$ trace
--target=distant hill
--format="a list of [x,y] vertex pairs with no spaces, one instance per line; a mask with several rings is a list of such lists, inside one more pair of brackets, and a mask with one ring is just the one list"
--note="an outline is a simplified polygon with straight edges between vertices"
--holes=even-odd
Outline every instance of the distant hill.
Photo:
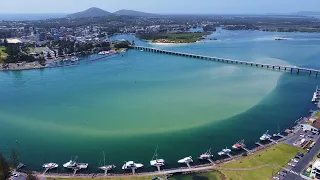
[[94,17],[107,16],[113,14],[109,12],[99,8],[93,7],[91,8],[90,8],[84,11],[71,14],[70,14],[66,17],[77,18],[90,17]]
[[120,10],[113,13],[119,15],[135,16],[150,17],[154,16],[158,16],[160,15],[148,13],[142,12],[131,10],[121,9],[123,10]]

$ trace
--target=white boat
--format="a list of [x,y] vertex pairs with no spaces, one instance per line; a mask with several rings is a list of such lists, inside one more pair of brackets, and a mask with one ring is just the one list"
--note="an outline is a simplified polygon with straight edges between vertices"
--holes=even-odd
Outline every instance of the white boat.
[[79,58],[77,57],[72,57],[71,60],[72,62],[79,61]]
[[116,166],[114,165],[104,165],[106,166],[102,166],[98,168],[104,171],[106,171],[114,169]]
[[209,150],[204,153],[200,155],[199,159],[202,160],[206,160],[211,158],[212,157],[214,156],[211,154],[211,147]]
[[143,164],[139,163],[134,163],[133,161],[129,161],[125,163],[122,167],[122,169],[126,170],[129,169],[135,169],[143,167]]
[[49,163],[45,164],[41,167],[48,169],[53,169],[58,167],[58,164],[54,163]]
[[108,51],[102,51],[97,54],[102,55],[106,55],[111,53]]
[[235,144],[232,146],[232,150],[233,149],[237,150],[244,147],[244,140],[240,140],[242,141],[239,141]]
[[88,165],[88,163],[76,163],[76,167],[75,165],[74,169],[87,169]]
[[185,158],[179,160],[178,163],[189,163],[193,162],[192,158],[190,155],[189,157],[185,157]]
[[[105,160],[105,154],[103,151],[103,166],[101,166],[98,168],[104,171],[107,171],[115,168],[117,166],[113,165],[106,165]],[[101,160],[100,163],[101,165]]]
[[153,166],[161,166],[165,165],[165,163],[164,159],[158,159],[158,154],[157,153],[158,145],[157,147],[151,161],[150,160],[150,165]]
[[271,137],[272,136],[268,134],[268,130],[267,132],[263,134],[260,138],[261,141],[269,140]]
[[222,151],[218,152],[218,155],[223,156],[221,155],[225,155],[228,154],[232,151],[226,147],[225,149],[222,149]]
[[76,163],[77,165],[76,161],[77,157],[76,156],[74,160],[72,160],[72,159],[64,164],[63,163],[63,167],[68,168],[72,168],[76,167]]

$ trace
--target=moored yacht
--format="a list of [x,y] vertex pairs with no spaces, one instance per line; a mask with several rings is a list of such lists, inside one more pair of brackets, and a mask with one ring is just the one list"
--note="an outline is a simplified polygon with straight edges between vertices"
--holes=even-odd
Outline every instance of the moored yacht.
[[76,167],[76,163],[77,165],[76,161],[77,157],[76,156],[74,160],[72,160],[72,159],[64,164],[63,163],[63,167],[68,168],[72,168]]
[[104,165],[106,166],[102,166],[98,168],[104,171],[106,171],[114,169],[116,166],[114,165]]
[[220,156],[229,154],[231,151],[231,150],[226,147],[225,149],[222,149],[222,151],[218,152],[218,156],[219,154]]
[[242,141],[239,141],[235,144],[231,147],[236,150],[240,149],[244,147],[244,140],[240,140]]
[[165,163],[164,159],[158,159],[158,154],[157,153],[158,145],[153,156],[152,160],[150,161],[150,165],[153,166],[161,166],[165,165]]
[[88,163],[76,163],[76,166],[72,168],[75,169],[87,169],[88,165]]
[[135,169],[143,167],[143,164],[139,163],[134,163],[133,161],[129,161],[125,163],[122,167],[122,169],[126,170],[127,169]]
[[179,160],[178,163],[189,163],[193,162],[192,158],[190,155],[189,157],[185,157],[185,158]]
[[54,163],[49,163],[45,164],[41,167],[48,169],[53,169],[58,167],[58,164]]
[[260,138],[261,141],[269,140],[271,137],[272,136],[268,134],[268,130],[267,132],[263,134]]
[[111,53],[108,51],[102,51],[97,54],[102,55],[106,55]]
[[200,155],[199,159],[202,160],[206,160],[211,158],[212,157],[214,156],[211,154],[211,147],[209,150],[204,153]]
[[71,60],[72,62],[79,61],[79,58],[74,56],[75,57],[71,57]]
[[[113,165],[106,165],[105,160],[105,154],[103,151],[103,166],[97,167],[100,169],[104,171],[107,171],[115,168],[117,166]],[[101,162],[100,160],[100,164],[101,166]]]

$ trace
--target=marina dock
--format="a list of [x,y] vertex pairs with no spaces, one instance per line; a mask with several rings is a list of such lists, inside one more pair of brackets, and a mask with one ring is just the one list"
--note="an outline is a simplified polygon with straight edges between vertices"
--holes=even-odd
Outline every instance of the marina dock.
[[203,60],[208,60],[218,62],[231,64],[244,65],[252,67],[256,67],[274,70],[280,70],[284,71],[298,74],[305,73],[309,75],[310,76],[314,74],[317,78],[320,73],[320,70],[316,69],[307,68],[294,66],[276,65],[272,64],[268,64],[253,62],[248,61],[236,60],[231,59],[214,57],[188,53],[178,52],[159,49],[149,47],[139,46],[134,46],[133,49],[143,51],[155,53],[158,53],[172,55],[187,57],[200,59]]
[[247,153],[251,153],[251,151],[245,147],[243,147],[241,148],[247,152]]
[[231,158],[233,158],[233,156],[229,153],[225,154]]
[[270,138],[271,139],[267,139],[270,141],[276,144],[279,143],[277,141]]
[[[218,164],[238,158],[241,158],[242,156],[241,154],[234,156],[233,156],[229,153],[224,154],[228,156],[228,158],[222,159],[224,160],[214,162],[211,158],[207,159],[210,163],[211,164],[205,164],[201,165],[191,166],[189,162],[182,163],[187,165],[187,167],[183,167],[172,169],[163,170],[161,171],[157,166],[157,171],[153,172],[138,173],[141,175],[141,174],[148,175],[154,175],[167,174],[180,173],[193,172],[201,170],[207,170],[213,167],[211,166],[214,165]],[[244,150],[251,153],[261,151],[267,147],[271,147],[269,146],[276,144],[273,142],[269,143],[265,145],[260,144],[262,143],[256,142],[257,145],[262,146],[259,148],[255,148],[251,150],[250,150],[246,148],[241,148],[247,150]],[[47,176],[46,174],[45,177],[69,177],[71,176],[67,174],[63,174],[53,175],[56,173],[50,174],[50,172]],[[277,142],[283,141],[288,138],[292,136],[291,135],[285,136],[284,137],[276,141]],[[82,177],[93,176],[90,174],[78,174],[77,176]],[[94,174],[94,177],[99,177],[106,176],[106,174]],[[81,169],[77,168],[75,168],[73,173],[72,176],[76,176],[76,172]],[[138,169],[133,167],[132,170],[132,174],[136,174],[135,170]]]
[[161,166],[156,166],[158,171],[160,172],[161,170]]
[[[152,175],[167,174],[176,173],[191,172],[196,171],[200,169],[206,170],[210,169],[214,165],[216,165],[242,157],[242,154],[240,153],[234,156],[230,154],[231,150],[226,148],[221,151],[225,153],[220,155],[227,155],[228,157],[229,158],[224,158],[221,160],[214,161],[209,157],[212,157],[211,152],[210,153],[211,147],[207,152],[202,154],[199,159],[205,160],[209,160],[210,164],[204,164],[200,165],[192,166],[189,164],[193,161],[191,156],[184,158],[178,161],[179,163],[188,165],[186,166],[188,167],[183,167],[172,169],[162,170],[161,172],[160,166],[156,166],[158,171],[150,172],[139,173],[139,175],[143,174],[146,175]],[[261,151],[268,147],[269,147],[275,144],[283,141],[295,135],[291,134],[287,135],[289,136],[278,136],[282,138],[276,140],[272,140],[271,143],[268,143],[264,145],[259,142],[254,143],[260,146],[251,150],[250,150],[245,147],[244,140],[240,141],[237,144],[243,145],[239,149],[243,149],[251,154],[255,152]],[[104,176],[108,175],[106,170],[104,174],[78,174],[77,176],[77,171],[82,169],[86,169],[89,165],[85,163],[76,163],[75,160],[67,162],[70,163],[75,163],[76,165],[75,167],[71,168],[73,171],[72,176],[87,177],[91,176],[94,177],[100,176]],[[50,173],[45,175],[45,173],[51,168],[47,168],[43,173],[44,174],[38,174],[39,176],[48,177],[69,177],[72,175],[68,174],[62,174]],[[135,170],[140,167],[143,167],[142,163],[140,166],[138,166],[127,168],[132,170],[132,174],[136,174]],[[112,165],[112,169],[116,166]],[[263,134],[266,135],[267,133]],[[50,164],[52,163],[47,163]]]

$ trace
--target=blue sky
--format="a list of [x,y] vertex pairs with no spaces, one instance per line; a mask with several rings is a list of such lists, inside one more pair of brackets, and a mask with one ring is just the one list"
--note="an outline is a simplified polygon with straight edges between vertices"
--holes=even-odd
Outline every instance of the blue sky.
[[70,13],[84,10],[90,7],[97,7],[112,12],[122,9],[129,9],[147,12],[156,13],[200,13],[204,14],[208,13],[212,14],[219,13],[229,14],[236,13],[246,14],[269,13],[288,13],[300,11],[320,11],[320,0],[4,0],[1,3],[1,9],[0,13]]

